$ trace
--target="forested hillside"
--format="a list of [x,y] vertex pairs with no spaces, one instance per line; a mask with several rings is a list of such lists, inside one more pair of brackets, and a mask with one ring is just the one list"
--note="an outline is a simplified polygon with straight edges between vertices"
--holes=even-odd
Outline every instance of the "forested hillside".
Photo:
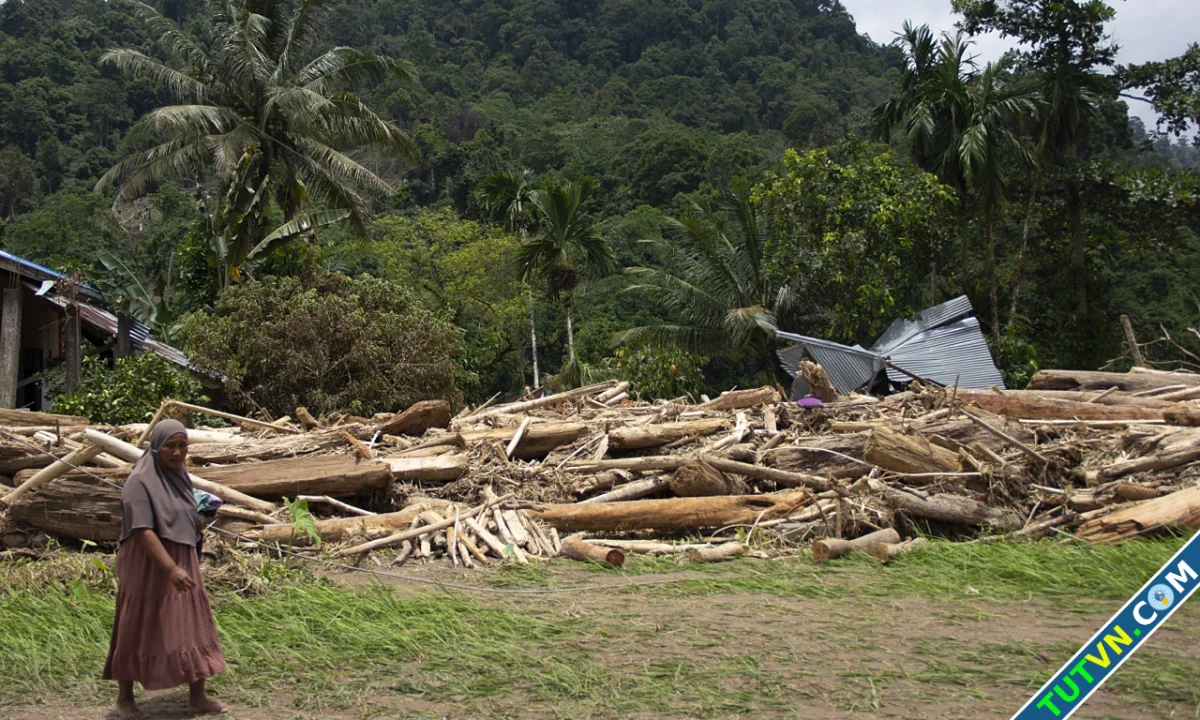
[[[271,143],[239,144],[227,167],[187,158],[130,191],[120,172],[96,187],[109,169],[172,132],[233,139],[212,129],[249,112],[146,115],[188,93],[189,83],[209,83],[215,66],[189,65],[156,39],[171,20],[217,61],[221,42],[217,5],[195,0],[157,3],[158,20],[128,2],[9,0],[0,7],[0,239],[5,249],[80,275],[110,293],[111,302],[235,380],[230,403],[282,412],[301,396],[267,397],[262,348],[299,343],[318,365],[382,337],[371,323],[323,346],[282,333],[226,344],[222,335],[251,336],[238,321],[269,328],[272,318],[244,319],[247,302],[304,303],[271,296],[285,286],[371,313],[369,298],[390,295],[395,318],[410,318],[453,364],[452,384],[422,383],[474,401],[533,385],[529,305],[533,305],[541,372],[567,384],[602,375],[634,376],[649,392],[696,392],[767,379],[774,326],[867,344],[892,318],[963,291],[971,296],[1010,378],[1017,382],[1038,364],[1098,366],[1122,354],[1119,314],[1129,314],[1146,340],[1169,331],[1176,342],[1155,347],[1160,359],[1193,362],[1200,316],[1200,220],[1196,212],[1196,150],[1129,124],[1118,81],[1098,81],[1075,137],[1051,149],[1043,103],[1034,97],[1001,122],[1016,144],[992,153],[999,184],[982,191],[970,163],[949,162],[910,130],[916,87],[930,83],[905,47],[883,47],[865,39],[836,0],[470,0],[299,2],[299,12],[312,14],[313,57],[339,46],[405,62],[368,77],[354,75],[351,54],[329,55],[341,74],[315,86],[283,53],[273,80],[248,80],[239,92],[293,73],[296,91],[252,90],[284,110],[294,129],[355,86],[353,119],[339,121],[366,141],[312,157],[362,192],[257,170]],[[492,173],[529,169],[530,209],[506,217],[477,192]],[[1029,52],[993,76],[1000,94],[1047,69]],[[289,3],[251,0],[228,7],[278,26],[293,22]],[[1188,96],[1186,66],[1150,73],[1137,81]],[[963,97],[975,97],[985,68],[959,64]],[[1079,76],[1106,78],[1119,70],[1100,52]],[[114,48],[137,50],[171,70],[154,70],[134,56],[101,61]],[[269,231],[298,217],[313,224],[283,234],[258,251]],[[227,192],[232,177],[264,199],[239,200]],[[889,133],[875,109],[899,97]],[[338,211],[360,195],[368,223]],[[326,123],[304,139],[338,148]],[[322,397],[348,397],[345,378],[321,389]],[[365,274],[377,279],[338,285],[328,278]],[[1103,29],[1104,18],[1078,16],[1070,21]],[[998,20],[976,11],[970,21],[981,29]],[[250,288],[272,275],[301,281]],[[388,390],[379,404],[416,396]],[[599,245],[583,253],[593,230]]]

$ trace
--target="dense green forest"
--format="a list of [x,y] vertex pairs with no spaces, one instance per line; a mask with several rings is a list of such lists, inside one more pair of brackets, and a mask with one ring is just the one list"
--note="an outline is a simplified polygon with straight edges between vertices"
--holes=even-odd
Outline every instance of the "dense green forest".
[[[893,318],[963,292],[970,295],[1008,379],[1017,384],[1038,366],[1127,367],[1118,315],[1129,314],[1143,340],[1169,338],[1146,349],[1163,366],[1199,365],[1200,263],[1199,152],[1186,136],[1200,107],[1200,53],[1135,68],[1118,67],[1105,28],[1114,11],[1102,2],[955,2],[966,33],[1000,30],[1022,44],[995,66],[971,62],[970,37],[911,27],[888,47],[866,39],[837,0],[461,0],[237,0],[233,3],[9,0],[0,6],[0,242],[4,249],[73,273],[108,292],[113,309],[133,314],[231,380],[227,402],[242,410],[386,410],[429,394],[473,402],[534,386],[533,320],[541,382],[562,385],[621,375],[649,394],[699,393],[781,377],[773,358],[775,327],[868,345]],[[1144,90],[1168,119],[1162,134],[1129,119],[1124,93]]]

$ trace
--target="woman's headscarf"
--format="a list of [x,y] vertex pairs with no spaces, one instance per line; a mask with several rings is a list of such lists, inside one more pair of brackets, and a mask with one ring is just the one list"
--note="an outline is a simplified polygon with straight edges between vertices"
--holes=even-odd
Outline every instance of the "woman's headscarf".
[[160,539],[187,545],[195,545],[197,541],[196,524],[198,517],[197,504],[192,491],[192,485],[185,468],[171,468],[161,457],[161,450],[169,438],[187,432],[183,424],[175,420],[164,420],[156,425],[151,435],[149,448],[137,462],[125,484],[122,494],[122,526],[121,543],[129,538],[136,530],[146,528],[153,530]]

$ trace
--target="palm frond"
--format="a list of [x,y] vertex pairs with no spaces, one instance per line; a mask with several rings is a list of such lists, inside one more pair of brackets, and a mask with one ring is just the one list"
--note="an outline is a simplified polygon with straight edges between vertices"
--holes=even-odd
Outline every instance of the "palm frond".
[[306,213],[284,224],[269,234],[257,245],[250,252],[247,257],[247,261],[252,261],[259,257],[265,256],[285,242],[313,229],[334,224],[348,218],[351,214],[349,210],[333,210]]
[[113,49],[102,55],[99,62],[103,64],[109,64],[130,75],[149,79],[165,88],[178,102],[204,102],[208,88],[204,83],[189,75],[173,68],[136,50],[128,49]]

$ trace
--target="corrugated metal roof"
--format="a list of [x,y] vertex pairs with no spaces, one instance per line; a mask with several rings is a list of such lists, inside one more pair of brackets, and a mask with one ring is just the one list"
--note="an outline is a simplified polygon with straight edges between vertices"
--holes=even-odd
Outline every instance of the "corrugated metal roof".
[[961,296],[921,311],[912,319],[896,319],[870,349],[882,355],[888,355],[890,351],[904,344],[919,333],[971,315],[973,310],[968,296]]
[[[135,347],[147,351],[153,352],[169,362],[183,368],[202,373],[206,371],[190,363],[183,351],[151,338],[149,327],[135,321],[131,325],[130,337]],[[86,303],[77,303],[81,321],[111,336],[117,335],[118,319],[114,314]],[[64,309],[68,304],[65,299],[55,296],[45,298]]]
[[[824,368],[840,394],[848,394],[869,383],[883,366],[882,361],[876,354],[857,346],[853,347],[815,338],[778,331],[778,337],[799,343],[794,346],[779,351],[778,356],[785,370],[795,379],[797,363],[807,355]],[[793,391],[793,397],[802,389],[801,397],[808,392],[807,384],[801,379],[797,379]]]
[[[1002,375],[994,363],[977,319],[969,317],[947,325],[930,329],[911,337],[888,356],[893,364],[921,377],[927,378],[946,386],[957,385],[962,388],[985,389],[995,385],[1000,388],[1005,387]],[[896,382],[908,382],[911,378],[888,367],[888,378]]]
[[[962,388],[983,389],[993,386],[1004,387],[1002,375],[995,365],[968,298],[961,296],[918,313],[914,319],[897,319],[869,350],[856,346],[851,347],[829,341],[791,333],[777,332],[778,337],[798,344],[779,351],[778,355],[785,369],[794,379],[797,362],[806,356],[821,364],[840,393],[847,394],[869,384],[885,366],[885,359],[915,375],[949,386],[957,383]],[[886,375],[894,382],[905,383],[913,378],[889,368]],[[802,379],[796,379],[793,395],[802,397],[809,389]]]
[[[0,249],[0,266],[5,266],[21,275],[41,281],[51,280],[56,281],[70,281],[67,276],[34,262]],[[81,283],[76,286],[82,295],[95,300],[103,299],[101,293],[96,289]]]

